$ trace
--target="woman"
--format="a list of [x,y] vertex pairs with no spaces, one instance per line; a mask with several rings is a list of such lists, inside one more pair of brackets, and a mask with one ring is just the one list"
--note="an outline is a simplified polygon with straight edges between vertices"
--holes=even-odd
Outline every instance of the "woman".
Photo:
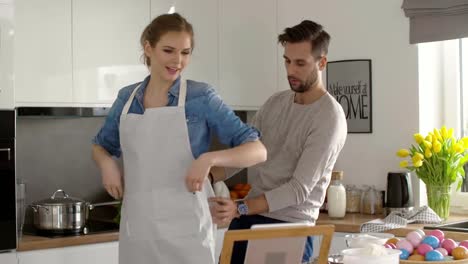
[[[103,126],[93,141],[93,157],[101,170],[104,188],[116,199],[123,198],[119,243],[119,263],[215,263],[213,229],[207,198],[214,195],[207,177],[212,166],[234,167],[249,167],[266,159],[266,150],[260,141],[258,131],[242,123],[207,84],[193,81],[186,81],[180,78],[180,74],[189,63],[194,44],[192,26],[182,17],[178,13],[162,15],[154,19],[143,32],[140,40],[144,51],[145,61],[150,70],[150,75],[142,82],[121,89]],[[208,152],[212,133],[216,133],[220,141],[233,147],[227,150]],[[112,156],[119,157],[123,152],[124,170],[123,177],[118,165]]]

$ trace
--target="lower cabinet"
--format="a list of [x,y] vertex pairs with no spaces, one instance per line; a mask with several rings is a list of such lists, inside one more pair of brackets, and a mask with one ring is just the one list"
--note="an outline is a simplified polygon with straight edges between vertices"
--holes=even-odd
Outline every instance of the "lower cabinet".
[[[80,246],[76,246],[41,250],[37,250],[21,252],[18,252],[18,264],[61,264],[65,263],[70,264],[118,264],[118,242],[110,242],[106,243],[100,243]],[[0,263],[4,264],[1,260]]]
[[17,264],[17,253],[15,252],[7,252],[5,253],[0,253],[0,263],[3,264]]

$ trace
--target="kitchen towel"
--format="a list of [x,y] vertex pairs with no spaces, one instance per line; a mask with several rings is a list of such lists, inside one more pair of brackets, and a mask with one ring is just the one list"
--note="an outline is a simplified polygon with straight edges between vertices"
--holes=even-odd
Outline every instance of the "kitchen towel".
[[364,223],[360,227],[360,231],[365,233],[372,232],[382,232],[388,230],[405,227],[410,223],[431,224],[437,224],[441,223],[441,219],[432,209],[427,206],[425,206],[415,209],[409,212],[391,212],[388,216],[383,219],[377,219]]

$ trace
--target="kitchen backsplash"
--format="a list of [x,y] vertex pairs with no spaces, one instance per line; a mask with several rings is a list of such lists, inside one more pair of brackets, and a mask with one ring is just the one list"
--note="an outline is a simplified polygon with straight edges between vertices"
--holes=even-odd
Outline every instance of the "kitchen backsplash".
[[[103,124],[104,117],[52,117],[30,116],[19,116],[17,120],[17,178],[27,182],[26,204],[50,197],[52,193],[58,189],[63,189],[71,196],[83,199],[92,202],[99,202],[113,200],[107,194],[102,186],[100,174],[91,157],[91,140]],[[238,182],[246,182],[246,169],[234,177],[227,181],[228,185],[234,184]],[[221,149],[225,148],[215,138],[212,149]],[[252,115],[241,111],[235,113],[245,121],[247,117]],[[30,216],[28,212],[26,222],[31,222]]]

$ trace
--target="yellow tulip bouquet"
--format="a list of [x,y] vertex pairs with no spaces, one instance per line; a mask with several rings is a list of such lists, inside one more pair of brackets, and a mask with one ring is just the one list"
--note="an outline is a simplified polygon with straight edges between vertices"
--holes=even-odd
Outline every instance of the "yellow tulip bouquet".
[[450,188],[452,184],[458,181],[458,189],[460,189],[465,172],[463,167],[468,160],[468,136],[457,140],[453,135],[453,128],[448,129],[444,126],[440,129],[435,129],[426,136],[418,133],[414,135],[415,143],[408,149],[400,149],[397,153],[398,156],[405,159],[400,162],[400,166],[414,172],[426,185],[428,204],[444,221],[449,217],[450,198]]

